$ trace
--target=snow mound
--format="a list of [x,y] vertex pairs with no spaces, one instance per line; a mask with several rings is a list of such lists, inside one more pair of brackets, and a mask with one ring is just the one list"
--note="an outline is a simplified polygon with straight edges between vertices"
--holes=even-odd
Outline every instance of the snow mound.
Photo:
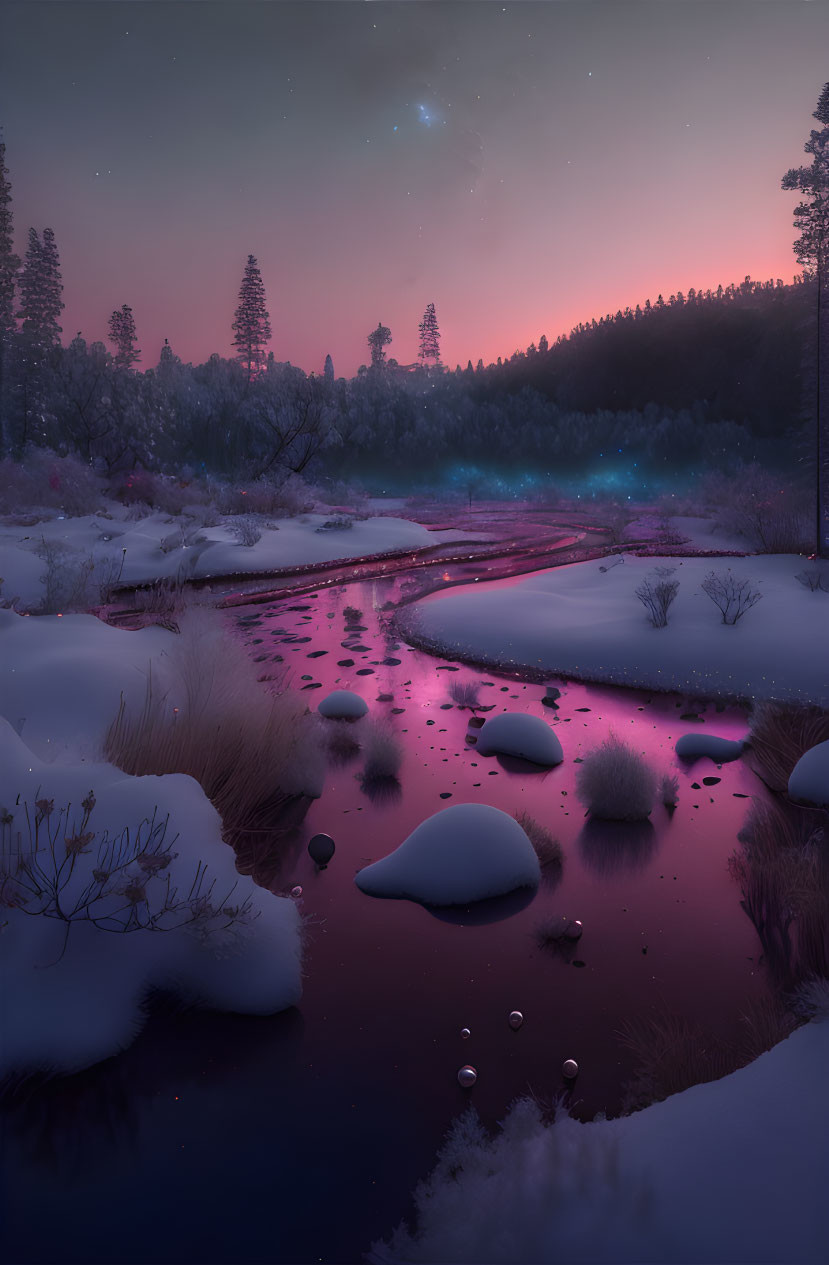
[[362,697],[353,691],[345,690],[335,690],[322,699],[318,708],[320,714],[327,718],[338,719],[358,719],[368,712],[368,705]]
[[483,754],[497,753],[521,757],[541,765],[552,766],[563,762],[563,753],[560,741],[551,728],[539,716],[505,713],[487,720],[477,736],[476,749]]
[[442,810],[422,822],[394,852],[362,870],[355,877],[356,885],[368,895],[395,898],[405,898],[437,906],[463,905],[495,896],[505,895],[519,888],[537,886],[540,879],[540,867],[535,851],[526,833],[510,815],[491,806],[478,804],[460,804]]
[[[0,810],[13,819],[2,827],[6,845],[0,877],[4,903],[0,920],[0,1075],[38,1069],[70,1074],[126,1049],[144,1024],[146,999],[154,989],[173,993],[182,1003],[240,1013],[271,1014],[297,1003],[301,995],[300,920],[295,903],[265,891],[237,872],[233,850],[222,841],[220,817],[194,778],[180,774],[133,778],[107,763],[45,764],[38,759],[5,720],[0,719]],[[35,825],[37,829],[37,868],[58,884],[61,910],[86,909],[97,921],[78,919],[68,928],[48,894],[34,892],[12,860],[29,857]],[[83,809],[91,790],[95,801],[83,830]],[[165,909],[168,889],[175,909]]]
[[788,794],[793,799],[824,807],[829,807],[829,741],[824,741],[806,751],[796,764],[790,776],[788,784]]
[[739,758],[745,746],[744,740],[732,740],[705,733],[688,733],[679,738],[675,747],[677,755],[689,760],[707,756],[717,763],[729,762]]

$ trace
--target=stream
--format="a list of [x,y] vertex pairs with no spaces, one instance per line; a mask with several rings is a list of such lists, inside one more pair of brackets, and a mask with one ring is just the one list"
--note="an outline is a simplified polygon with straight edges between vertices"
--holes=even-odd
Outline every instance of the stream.
[[[280,894],[300,886],[306,933],[304,995],[299,1008],[267,1019],[180,1013],[161,1002],[130,1049],[81,1075],[25,1088],[6,1106],[2,1123],[6,1259],[21,1262],[220,1262],[355,1261],[411,1211],[410,1191],[430,1170],[447,1126],[471,1102],[491,1127],[515,1097],[531,1093],[547,1106],[562,1094],[577,1118],[620,1114],[636,1060],[617,1035],[624,1024],[665,1010],[678,1014],[716,1041],[739,1043],[742,1012],[768,995],[758,940],[725,867],[752,798],[766,792],[744,763],[678,765],[672,748],[679,735],[696,727],[734,738],[746,733],[745,712],[704,701],[548,679],[562,691],[556,709],[544,706],[545,685],[481,670],[414,649],[393,637],[388,607],[412,591],[404,572],[225,611],[264,675],[287,671],[312,708],[334,687],[355,690],[397,732],[405,751],[398,784],[364,785],[360,754],[330,765],[323,794],[286,838],[265,879]],[[450,805],[475,802],[529,813],[561,841],[564,864],[533,893],[449,913],[363,895],[354,884],[355,870],[392,850],[426,817]],[[588,822],[575,793],[576,761],[612,730],[680,778],[679,803],[673,815],[659,805],[647,824]],[[552,770],[476,753],[471,712],[452,703],[451,683],[478,683],[481,718],[506,709],[545,717],[563,743],[565,762]],[[539,946],[535,933],[540,919],[553,913],[583,922],[582,939],[559,950]],[[307,855],[308,840],[319,831],[333,836],[337,852],[323,871]],[[468,1062],[479,1071],[473,1090],[460,1089],[456,1072]],[[560,1074],[564,1059],[577,1059],[581,1073],[571,1086]],[[525,1017],[517,1032],[506,1021],[515,1008]]]

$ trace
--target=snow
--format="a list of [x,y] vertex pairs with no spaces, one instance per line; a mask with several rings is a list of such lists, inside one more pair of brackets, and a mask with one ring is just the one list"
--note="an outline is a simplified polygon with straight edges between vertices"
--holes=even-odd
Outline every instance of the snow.
[[109,724],[115,719],[122,693],[129,705],[141,706],[151,661],[173,646],[177,635],[156,625],[135,632],[116,629],[89,615],[25,616],[0,608],[0,715],[5,717],[24,738],[28,746],[43,759],[54,760],[71,748],[75,758],[97,754]]
[[730,740],[715,735],[697,732],[682,735],[677,741],[675,748],[677,755],[683,759],[690,760],[706,757],[718,763],[730,762],[739,758],[745,747],[745,740]]
[[829,1023],[812,1022],[742,1069],[718,1081],[695,1087],[628,1117],[582,1124],[568,1117],[545,1128],[533,1103],[525,1101],[512,1109],[495,1141],[489,1141],[472,1115],[456,1123],[438,1167],[416,1195],[419,1215],[416,1241],[400,1230],[389,1247],[377,1244],[368,1259],[376,1263],[406,1261],[437,1262],[663,1262],[667,1263],[774,1262],[817,1265],[826,1260],[829,1225],[825,1188],[829,1164],[829,1137],[823,1123],[829,1116]]
[[[569,677],[625,685],[729,697],[803,699],[829,706],[829,658],[825,650],[829,608],[827,593],[811,593],[794,579],[804,562],[798,555],[760,555],[746,558],[632,558],[601,573],[601,559],[539,572],[520,580],[475,586],[429,597],[407,608],[403,620],[413,634],[452,653],[495,664],[518,664]],[[700,587],[708,572],[729,567],[738,579],[748,578],[764,596],[734,627],[722,624],[720,613]],[[666,628],[653,629],[633,591],[657,565],[673,566],[680,588]]]
[[[65,837],[76,832],[58,821],[57,813],[71,803],[74,827],[81,816],[80,803],[92,789],[97,800],[87,827],[97,835],[77,858],[60,904],[70,909],[102,863],[98,849],[105,831],[111,840],[128,827],[133,840],[142,820],[170,818],[163,839],[174,855],[162,873],[149,877],[135,861],[111,882],[110,893],[95,906],[96,915],[124,907],[123,882],[132,877],[145,882],[148,901],[137,909],[157,913],[165,900],[166,878],[187,899],[200,862],[208,867],[201,891],[219,911],[249,902],[247,915],[223,929],[229,918],[203,916],[192,925],[166,930],[109,931],[81,921],[71,927],[63,954],[65,925],[59,918],[30,915],[4,901],[0,923],[0,1074],[39,1068],[65,1073],[84,1068],[128,1046],[142,1026],[149,990],[168,990],[184,1003],[253,1014],[270,1014],[297,1003],[301,995],[299,917],[295,902],[274,896],[236,872],[233,852],[222,840],[220,818],[196,782],[183,774],[132,778],[106,763],[45,764],[37,758],[7,722],[0,719],[0,804],[14,819],[2,829],[7,871],[13,876],[15,851],[26,850],[30,837],[23,804],[34,819],[36,800],[52,798],[55,848],[58,863],[66,860]],[[41,826],[38,857],[48,872],[50,851]],[[188,908],[166,922],[184,920]]]
[[324,697],[317,708],[324,717],[335,719],[358,719],[367,713],[368,706],[364,699],[357,693],[349,690],[335,690]]
[[483,754],[498,753],[521,757],[543,766],[552,766],[563,762],[563,753],[560,741],[549,725],[538,716],[505,713],[488,719],[477,735],[476,749]]
[[788,795],[795,800],[829,808],[829,741],[824,741],[806,751],[796,764],[790,776],[788,784]]
[[358,872],[354,881],[362,891],[373,896],[409,899],[437,906],[465,905],[475,901],[506,894],[518,888],[537,886],[540,878],[539,862],[530,840],[514,818],[494,807],[478,804],[458,804],[442,810],[423,821],[394,852]]
[[[102,566],[109,563],[121,569],[120,582],[139,584],[163,577],[225,575],[278,570],[383,553],[434,546],[438,539],[424,526],[403,518],[378,516],[356,521],[346,530],[317,530],[332,517],[317,513],[262,524],[262,538],[251,547],[239,544],[232,526],[248,516],[225,516],[218,527],[198,527],[192,518],[154,513],[137,521],[127,519],[125,507],[110,502],[106,518],[96,514],[77,518],[52,517],[29,527],[0,524],[0,575],[3,579],[3,598],[17,597],[24,608],[33,610],[41,599],[45,562],[34,553],[43,541],[64,543],[77,563],[92,554]],[[480,539],[479,534],[453,531],[452,540],[469,541]],[[183,544],[182,531],[193,528],[189,544]]]

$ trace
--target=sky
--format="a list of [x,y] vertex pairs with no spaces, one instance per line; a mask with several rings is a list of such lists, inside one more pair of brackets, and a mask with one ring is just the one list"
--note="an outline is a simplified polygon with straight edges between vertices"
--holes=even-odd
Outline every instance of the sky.
[[550,342],[580,321],[671,292],[794,274],[792,212],[797,195],[779,190],[783,171],[800,163],[820,90],[829,77],[829,0],[688,0],[504,3],[493,0],[307,0],[295,2],[4,0],[0,47],[0,115],[12,183],[16,246],[23,253],[29,226],[54,228],[64,279],[63,337],[106,338],[109,313],[126,302],[133,308],[145,368],[155,364],[165,336],[184,361],[232,354],[232,323],[245,261],[255,254],[266,288],[276,358],[319,373],[329,352],[338,375],[349,376],[370,357],[365,338],[380,320],[393,331],[387,354],[406,364],[417,359],[419,322],[429,301],[436,304],[444,363],[490,362],[547,335]]

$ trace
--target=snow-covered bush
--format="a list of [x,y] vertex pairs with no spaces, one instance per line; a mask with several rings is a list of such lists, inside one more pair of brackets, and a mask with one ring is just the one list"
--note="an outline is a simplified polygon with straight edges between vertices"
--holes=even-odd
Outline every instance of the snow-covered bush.
[[661,628],[667,626],[669,609],[678,594],[679,581],[670,579],[673,568],[658,568],[653,576],[647,576],[634,591],[636,596],[647,609],[650,621],[654,628]]
[[317,498],[314,490],[301,476],[291,473],[282,478],[269,479],[265,477],[237,485],[217,484],[213,486],[213,497],[218,510],[224,514],[234,514],[251,513],[279,518],[294,517],[313,510]]
[[185,520],[177,525],[173,531],[159,541],[159,548],[164,555],[179,549],[189,548],[196,545],[205,543],[207,538],[201,534],[199,524],[189,519]]
[[239,518],[229,525],[229,529],[237,538],[240,544],[245,547],[253,547],[262,537],[262,521],[258,515],[251,514]]
[[327,520],[315,529],[317,532],[332,531],[341,531],[353,528],[354,522],[354,518],[349,515],[341,514]]
[[732,477],[715,471],[708,474],[702,482],[699,492],[703,501],[713,512],[715,528],[729,534],[742,535],[753,550],[765,553],[798,553],[813,544],[812,514],[802,492],[785,483],[781,485],[780,477],[756,464],[740,468]]
[[41,509],[60,510],[66,515],[72,517],[93,513],[102,507],[105,494],[103,482],[90,465],[73,455],[61,456],[47,449],[29,448],[20,462],[7,458],[0,462],[0,515]]
[[752,588],[752,582],[747,579],[738,579],[729,569],[725,571],[711,571],[701,585],[703,590],[720,610],[723,624],[735,625],[745,612],[757,603],[763,596],[760,591]]
[[123,551],[115,556],[87,554],[74,550],[65,542],[43,537],[35,552],[44,560],[46,568],[42,576],[43,594],[37,610],[39,614],[61,614],[88,610],[91,606],[105,603],[110,600],[113,590],[120,580],[125,558]]
[[362,774],[363,780],[369,782],[397,778],[402,764],[404,752],[402,742],[388,724],[372,724],[364,721],[361,729],[362,743],[365,754],[365,761]]
[[558,839],[527,812],[522,810],[514,814],[515,819],[524,831],[532,844],[542,869],[549,868],[561,867],[563,863],[563,849]]
[[129,711],[123,703],[105,738],[105,756],[125,772],[136,774],[188,773],[195,778],[218,809],[228,838],[273,824],[276,813],[291,797],[320,795],[324,770],[324,757],[315,722],[301,699],[293,693],[272,694],[257,681],[255,668],[242,647],[216,622],[214,612],[190,608],[180,620],[181,641],[169,655],[164,681],[149,678],[142,712]]
[[587,754],[577,771],[576,782],[577,795],[593,817],[613,820],[633,821],[646,819],[652,811],[656,794],[656,775],[642,755],[612,733],[604,742]]

